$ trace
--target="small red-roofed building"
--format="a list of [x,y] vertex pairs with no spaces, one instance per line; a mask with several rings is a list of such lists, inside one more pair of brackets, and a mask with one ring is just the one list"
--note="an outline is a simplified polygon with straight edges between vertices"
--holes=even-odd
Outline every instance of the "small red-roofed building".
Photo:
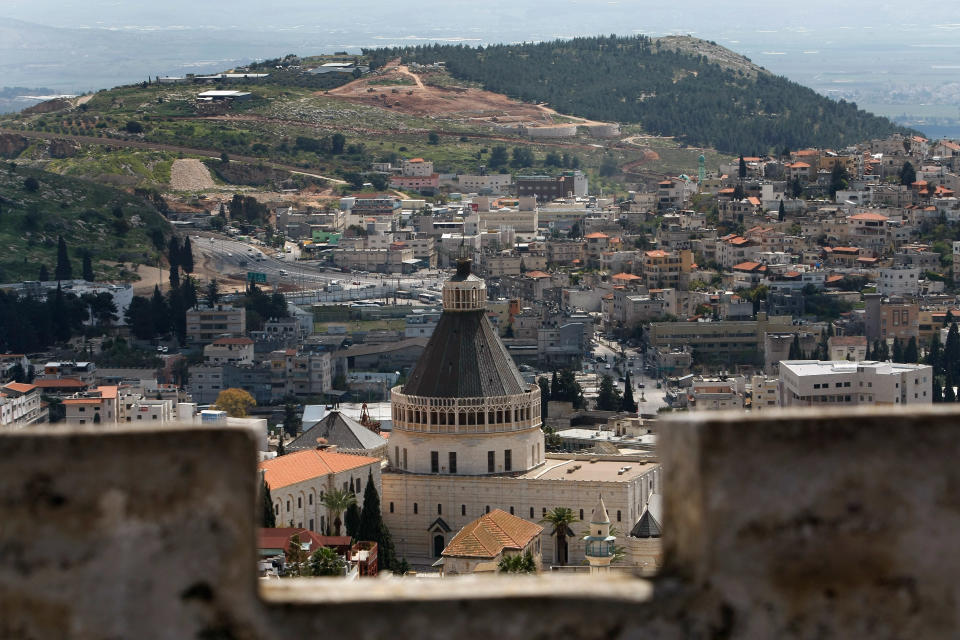
[[452,575],[496,572],[498,564],[503,558],[516,555],[522,556],[529,552],[533,559],[538,572],[541,567],[541,535],[544,527],[498,509],[494,509],[464,526],[441,552],[442,571],[443,575]]
[[356,455],[321,449],[312,449],[285,455],[261,462],[259,466],[270,489],[277,524],[309,529],[318,532],[326,532],[328,524],[335,535],[337,518],[341,521],[340,533],[344,531],[342,526],[343,514],[330,513],[323,505],[323,497],[333,489],[353,491],[361,501],[370,474],[378,494],[382,495],[380,468],[381,458]]
[[99,386],[94,389],[66,398],[62,401],[65,411],[65,420],[69,423],[82,425],[87,424],[117,424],[120,420],[120,390],[118,386]]
[[798,161],[786,165],[788,179],[792,181],[797,180],[804,182],[810,181],[815,175],[815,170],[813,166],[806,162]]

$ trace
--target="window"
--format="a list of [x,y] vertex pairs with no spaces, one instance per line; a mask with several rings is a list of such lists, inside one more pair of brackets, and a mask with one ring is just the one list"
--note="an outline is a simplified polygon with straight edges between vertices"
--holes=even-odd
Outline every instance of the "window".
[[509,510],[510,514],[513,515],[514,515],[514,508],[512,505]]
[[302,497],[298,497],[297,502],[297,509],[302,508]]
[[391,502],[389,504],[389,513],[394,513],[394,504],[395,503]]
[[431,451],[430,455],[431,457],[431,473],[439,473],[439,453],[436,451]]
[[311,531],[314,530],[314,519],[310,519],[309,522],[309,528]]
[[288,501],[286,501],[286,511],[289,512],[291,511],[291,503],[288,499]]
[[504,471],[512,471],[512,450],[504,450]]
[[408,461],[407,450],[405,447],[403,450],[403,462],[402,467],[405,471],[408,467]]
[[395,454],[394,459],[395,463],[399,468],[401,462],[400,457],[399,447],[395,447]]
[[448,465],[449,473],[453,474],[457,473],[457,456],[456,452],[449,452],[449,456]]
[[313,504],[313,497],[311,493],[308,497],[308,504],[311,505]]
[[488,514],[490,513],[490,507],[488,504],[485,508],[485,513]]
[[461,507],[461,515],[464,516],[466,515],[466,509],[464,504],[462,504]]
[[279,515],[280,510],[280,506],[279,503],[274,506],[274,511],[276,515]]
[[535,517],[534,514],[534,507],[531,506],[530,509],[530,517],[531,519]]
[[417,503],[413,503],[413,512],[414,514],[418,514],[418,505]]
[[487,455],[487,459],[488,473],[493,473],[495,470],[495,451],[488,451]]
[[542,517],[545,517],[546,515],[546,509],[544,506],[542,509]]
[[442,504],[438,503],[437,506],[437,513],[438,515],[442,515]]
[[619,509],[617,512],[617,522],[621,522],[621,512]]

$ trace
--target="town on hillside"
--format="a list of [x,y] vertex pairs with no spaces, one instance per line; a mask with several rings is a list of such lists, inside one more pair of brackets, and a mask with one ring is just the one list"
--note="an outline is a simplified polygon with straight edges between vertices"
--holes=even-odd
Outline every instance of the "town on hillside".
[[[557,156],[548,172],[519,171],[502,145],[472,172],[442,173],[428,154],[374,162],[353,179],[355,188],[309,204],[277,194],[171,199],[164,212],[173,232],[152,237],[166,264],[142,265],[138,284],[100,279],[86,257],[81,270],[70,257],[72,237],[59,236],[56,266],[39,265],[38,279],[0,285],[0,312],[9,329],[0,338],[0,429],[13,432],[43,425],[117,431],[185,426],[242,427],[254,431],[259,455],[258,570],[263,579],[320,575],[363,579],[381,574],[435,578],[477,573],[604,572],[655,574],[663,562],[662,470],[656,444],[665,416],[682,412],[770,412],[782,408],[922,405],[955,402],[960,378],[960,143],[896,134],[838,149],[789,149],[708,167],[704,157],[686,173],[637,182],[630,192],[603,193],[571,159]],[[215,116],[246,94],[213,89],[197,95],[200,106]],[[347,61],[326,63],[317,74],[369,72]],[[189,81],[181,78],[158,78],[163,85]]]

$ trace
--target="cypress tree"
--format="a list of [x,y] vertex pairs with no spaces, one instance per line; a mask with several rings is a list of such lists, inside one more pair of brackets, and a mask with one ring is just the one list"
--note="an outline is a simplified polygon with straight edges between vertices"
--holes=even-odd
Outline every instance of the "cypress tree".
[[344,516],[344,524],[347,535],[355,540],[359,540],[357,536],[361,518],[361,509],[355,501],[346,509]]
[[194,262],[191,242],[189,236],[185,238],[182,246],[179,263],[182,270],[186,273],[192,273],[194,269]]
[[265,474],[261,473],[261,483],[262,509],[261,526],[265,528],[272,528],[276,527],[276,522],[271,493],[269,485],[265,482]]
[[629,372],[627,372],[625,378],[624,392],[621,404],[621,411],[633,414],[637,413],[638,406],[633,397],[631,378]]
[[42,282],[46,282],[50,281],[50,277],[48,269],[45,264],[41,264],[39,270],[38,276],[38,280]]
[[778,212],[778,220],[782,223],[785,219],[785,207],[782,198],[779,203]]
[[908,342],[903,354],[903,362],[910,363],[915,363],[919,362],[919,357],[916,337],[912,336]]
[[943,401],[948,403],[952,403],[956,402],[956,393],[954,389],[954,379],[951,373],[948,373],[946,377],[946,385],[943,394]]
[[174,235],[169,239],[168,254],[168,261],[172,272],[175,266],[180,266],[180,260],[182,253],[180,242],[178,237]]
[[546,378],[547,377],[538,377],[538,384],[541,396],[541,416],[542,420],[546,420],[548,416],[548,404],[550,397],[550,385]]
[[176,264],[172,264],[170,268],[169,277],[170,286],[172,291],[174,291],[178,289],[180,285],[179,268]]
[[95,280],[94,274],[92,266],[92,261],[89,253],[85,252],[83,256],[82,263],[82,276],[85,281],[92,282]]
[[933,367],[934,373],[936,375],[943,373],[942,360],[942,348],[939,335],[939,331],[936,331],[931,340],[930,346],[925,358],[925,363]]
[[892,360],[895,362],[900,363],[904,362],[904,357],[903,348],[899,339],[895,337],[893,345],[893,351]]
[[55,269],[55,279],[59,281],[72,279],[72,269],[67,250],[67,245],[61,234],[58,239],[57,263]]
[[960,364],[960,336],[956,322],[952,322],[949,330],[945,346],[943,352],[943,357],[942,366],[945,372],[951,375],[955,375]]
[[560,400],[560,392],[558,378],[556,370],[555,370],[552,375],[550,386],[550,398],[553,400]]
[[360,520],[356,537],[361,541],[375,541],[378,546],[378,569],[383,570],[390,569],[394,561],[394,550],[391,535],[383,522],[380,507],[380,500],[372,476],[372,472],[369,472],[364,497]]
[[169,308],[165,299],[158,286],[155,286],[154,292],[150,302],[151,313],[153,320],[153,335],[161,335],[167,333],[170,329],[170,321]]
[[932,399],[932,403],[941,403],[944,401],[943,396],[943,389],[940,383],[940,377],[935,376],[933,380]]

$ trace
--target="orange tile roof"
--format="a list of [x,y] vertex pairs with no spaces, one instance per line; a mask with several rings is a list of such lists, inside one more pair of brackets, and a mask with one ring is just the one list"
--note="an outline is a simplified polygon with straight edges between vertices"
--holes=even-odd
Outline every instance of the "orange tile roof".
[[35,385],[40,388],[83,388],[89,386],[88,384],[78,379],[60,378],[62,379],[41,379],[35,380]]
[[463,527],[442,552],[443,557],[495,558],[506,549],[521,550],[543,532],[542,527],[499,509],[495,509]]
[[2,387],[20,393],[27,393],[37,388],[36,385],[31,384],[14,382],[10,382]]
[[837,282],[843,280],[844,276],[842,275],[830,275],[825,279],[825,283],[830,283]]
[[608,238],[610,237],[601,232],[595,232],[585,236],[585,238],[590,239],[599,239]]
[[549,278],[550,275],[542,271],[536,270],[538,271],[532,271],[524,273],[526,276],[531,278],[538,279]]
[[611,277],[615,280],[622,280],[626,281],[639,280],[643,278],[634,274],[624,273],[619,273]]
[[761,202],[758,198],[754,197],[748,197],[747,200],[749,202],[755,206],[760,206]]
[[322,476],[333,474],[380,462],[378,458],[323,451],[313,449],[289,454],[261,462],[258,468],[264,471],[266,480],[271,489],[280,488]]
[[98,405],[102,402],[102,398],[95,397],[93,398],[68,398],[63,400],[63,405]]
[[761,266],[760,263],[748,261],[733,266],[732,269],[734,270],[751,272],[758,269]]
[[651,250],[645,252],[645,255],[649,257],[653,258],[668,257],[668,252],[661,250]]
[[860,220],[883,221],[887,221],[889,218],[886,216],[876,213],[866,212],[850,216],[849,220]]

